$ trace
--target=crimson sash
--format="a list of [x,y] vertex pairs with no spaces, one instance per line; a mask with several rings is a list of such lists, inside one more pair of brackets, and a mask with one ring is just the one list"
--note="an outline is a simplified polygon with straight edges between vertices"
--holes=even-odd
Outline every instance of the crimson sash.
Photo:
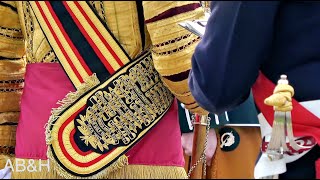
[[48,158],[54,162],[55,170],[65,178],[95,178],[104,177],[113,171],[122,167],[128,163],[125,154],[159,122],[169,109],[173,101],[173,95],[163,84],[160,76],[154,68],[150,51],[145,52],[135,59],[131,59],[126,53],[111,32],[85,1],[31,1],[30,5],[49,43],[66,73],[77,90],[66,95],[59,108],[53,110],[46,129],[46,141],[49,146],[48,153]]

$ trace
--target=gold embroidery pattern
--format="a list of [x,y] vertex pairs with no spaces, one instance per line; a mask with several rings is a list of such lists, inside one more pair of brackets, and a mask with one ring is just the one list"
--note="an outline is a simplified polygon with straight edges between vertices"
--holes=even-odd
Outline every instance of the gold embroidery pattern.
[[99,13],[102,18],[105,23],[106,21],[105,10],[103,6],[104,4],[103,5],[104,1],[99,1],[99,4],[101,9],[101,13]]
[[183,36],[178,37],[156,45],[152,47],[152,53],[153,53],[159,56],[169,55],[172,54],[177,53],[184,50],[194,44],[200,41],[200,37],[198,37],[190,33]]
[[26,38],[27,41],[26,46],[26,53],[28,61],[34,61],[35,59],[33,55],[33,40],[34,28],[34,24],[33,19],[31,15],[31,9],[29,4],[27,1],[23,1],[22,3],[23,7],[24,21],[25,22],[26,34],[27,37]]
[[88,106],[84,114],[80,114],[78,119],[75,120],[80,124],[77,128],[83,136],[79,137],[87,146],[91,145],[94,149],[98,149],[102,152],[109,150],[114,146],[124,146],[129,144],[136,139],[141,131],[148,126],[169,108],[173,100],[173,97],[169,90],[164,86],[158,74],[153,65],[151,56],[148,56],[132,67],[124,74],[120,75],[117,79],[113,80],[107,87],[94,93],[94,95],[89,98]]
[[51,62],[52,63],[59,62],[58,59],[54,53],[53,50],[51,50],[42,58],[41,62]]
[[89,3],[92,7],[94,10],[103,21],[105,23],[106,23],[105,10],[103,6],[104,6],[103,1],[90,1]]
[[21,40],[23,39],[23,37],[21,33],[21,29],[10,28],[4,27],[0,27],[0,36],[3,36],[9,38]]
[[16,80],[10,80],[0,81],[0,92],[17,92],[22,90],[23,89],[23,85],[24,81],[23,79],[20,79]]

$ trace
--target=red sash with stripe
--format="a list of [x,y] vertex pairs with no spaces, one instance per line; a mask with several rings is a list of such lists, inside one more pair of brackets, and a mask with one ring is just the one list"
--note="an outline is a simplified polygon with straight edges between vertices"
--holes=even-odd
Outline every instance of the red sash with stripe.
[[173,95],[163,84],[159,75],[154,68],[150,51],[145,53],[133,60],[129,57],[106,26],[98,17],[88,4],[83,1],[31,1],[30,5],[47,39],[63,68],[73,84],[77,88],[77,92],[68,94],[60,107],[53,110],[46,131],[47,144],[49,145],[48,158],[53,161],[59,174],[67,178],[91,177],[95,178],[102,177],[127,164],[126,153],[154,127],[168,111],[173,101]]
[[[292,115],[293,132],[296,137],[303,137],[308,136],[314,138],[319,145],[320,141],[320,119],[313,114],[305,108],[298,102],[293,98],[292,101],[293,106]],[[257,105],[259,109],[262,113],[272,128],[274,117],[274,112],[273,107],[264,104],[264,100],[268,97],[273,94],[273,91],[276,85],[267,78],[260,72],[259,76],[256,82],[252,88],[254,98]]]
[[96,73],[99,80],[104,80],[130,61],[130,58],[122,48],[117,41],[109,31],[107,27],[102,23],[95,13],[86,2],[70,1],[63,1],[59,2],[55,1],[36,1],[30,3],[38,21],[56,55],[71,81],[77,87],[84,82],[84,79]]

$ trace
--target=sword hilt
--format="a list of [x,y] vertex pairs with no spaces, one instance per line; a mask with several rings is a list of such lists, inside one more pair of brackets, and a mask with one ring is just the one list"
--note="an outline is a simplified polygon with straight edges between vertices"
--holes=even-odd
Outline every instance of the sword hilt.
[[287,75],[281,75],[279,81],[278,79],[278,84],[289,84],[289,82],[287,78]]

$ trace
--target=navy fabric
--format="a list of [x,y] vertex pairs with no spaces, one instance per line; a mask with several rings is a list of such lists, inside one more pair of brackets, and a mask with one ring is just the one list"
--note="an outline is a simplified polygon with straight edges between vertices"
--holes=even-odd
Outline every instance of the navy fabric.
[[320,99],[320,84],[318,80],[320,76],[320,2],[276,1],[212,1],[211,7],[212,13],[208,22],[206,32],[203,38],[196,48],[195,52],[192,59],[192,69],[190,72],[189,85],[192,93],[199,104],[209,111],[218,114],[225,111],[229,111],[246,100],[249,94],[250,89],[256,80],[260,69],[271,80],[276,83],[281,74],[287,74],[291,85],[295,88],[295,94],[294,98],[301,101]]
[[[311,1],[307,2],[299,1],[212,1],[211,6],[212,13],[207,24],[206,32],[203,38],[196,48],[192,60],[192,69],[190,72],[189,85],[192,93],[199,104],[204,108],[213,113],[219,113],[232,110],[247,99],[251,88],[257,78],[260,69],[272,82],[276,83],[281,74],[287,74],[290,84],[295,88],[295,93],[294,98],[299,101],[320,100],[320,85],[319,81],[320,73],[320,3]],[[280,178],[315,178],[315,162],[319,157],[319,147],[317,146],[297,161],[287,164],[287,172],[281,175]]]
[[[110,74],[101,61],[90,44],[80,30],[65,7],[62,2],[58,1],[52,1],[48,3],[50,3],[52,7],[60,21],[63,27],[70,38],[74,45],[77,49],[85,62],[88,66],[92,72],[96,73],[97,76],[100,81],[103,81],[107,79],[110,75]],[[58,27],[53,27],[56,28]]]

